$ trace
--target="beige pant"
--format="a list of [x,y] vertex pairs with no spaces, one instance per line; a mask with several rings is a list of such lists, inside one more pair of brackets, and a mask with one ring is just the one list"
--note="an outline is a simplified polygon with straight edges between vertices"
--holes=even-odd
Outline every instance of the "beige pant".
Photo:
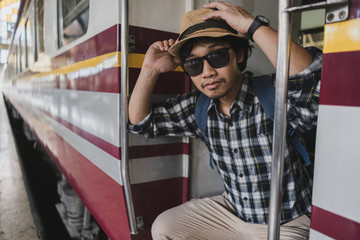
[[[176,240],[180,239],[197,240],[240,240],[263,239],[267,239],[267,225],[250,223],[245,222],[233,214],[234,209],[225,196],[217,196],[212,198],[196,199],[192,200],[174,208],[168,210],[159,215],[152,226],[152,236],[154,240]],[[304,215],[285,224],[281,225],[280,230],[280,240],[296,239],[303,240],[308,239],[309,233],[310,219]]]

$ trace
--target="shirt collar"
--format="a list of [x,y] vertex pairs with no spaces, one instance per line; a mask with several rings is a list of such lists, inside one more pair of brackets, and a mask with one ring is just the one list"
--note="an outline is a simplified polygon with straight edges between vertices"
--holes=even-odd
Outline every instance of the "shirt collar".
[[[240,91],[237,97],[233,103],[230,109],[230,113],[231,113],[242,110],[249,112],[251,112],[253,107],[254,97],[255,96],[253,87],[252,86],[248,77],[244,76],[244,80]],[[209,104],[208,111],[212,108],[216,109],[216,104],[217,100],[215,99],[211,99]]]
[[252,86],[248,77],[244,76],[244,78],[242,86],[237,98],[233,104],[230,111],[237,105],[240,109],[248,112],[251,112],[253,107],[254,99],[255,93],[254,95],[254,90]]

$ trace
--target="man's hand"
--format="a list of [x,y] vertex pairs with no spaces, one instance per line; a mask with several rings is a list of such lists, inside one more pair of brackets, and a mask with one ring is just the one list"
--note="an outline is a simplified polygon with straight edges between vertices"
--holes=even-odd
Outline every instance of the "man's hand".
[[159,41],[152,44],[147,51],[143,64],[142,69],[147,70],[149,70],[156,74],[165,73],[163,72],[168,72],[176,68],[181,62],[180,60],[174,59],[174,57],[168,53],[169,48],[176,42],[172,39],[168,39],[170,40]]
[[237,31],[242,34],[246,34],[248,30],[254,19],[254,17],[247,12],[247,10],[239,6],[234,5],[226,2],[214,2],[206,4],[205,3],[204,8],[206,8],[217,9],[218,10],[211,13],[202,20],[217,19],[221,19],[227,22],[227,24]]
[[152,92],[158,79],[160,73],[168,72],[176,68],[181,62],[180,60],[175,60],[168,52],[169,48],[176,42],[172,39],[168,39],[170,40],[159,41],[152,44],[147,51],[140,74],[138,78],[135,86],[132,93],[129,104],[129,119],[131,123],[135,124],[142,120],[150,111],[150,105]]

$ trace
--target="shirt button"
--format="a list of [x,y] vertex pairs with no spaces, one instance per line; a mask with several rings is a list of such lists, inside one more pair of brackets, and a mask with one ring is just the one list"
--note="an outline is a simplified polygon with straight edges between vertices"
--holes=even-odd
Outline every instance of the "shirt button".
[[242,178],[245,176],[243,175],[245,174],[241,173],[238,175]]
[[233,149],[233,152],[236,153],[238,152],[238,149],[234,148],[236,149]]
[[244,197],[243,200],[246,201],[249,199],[246,197]]

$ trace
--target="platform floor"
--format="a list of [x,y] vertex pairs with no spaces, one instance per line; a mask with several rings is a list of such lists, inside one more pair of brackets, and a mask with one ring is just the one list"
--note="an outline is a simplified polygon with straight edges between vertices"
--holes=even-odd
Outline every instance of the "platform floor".
[[2,95],[0,93],[0,240],[34,240],[39,239],[31,212],[28,196],[26,191],[15,145]]

